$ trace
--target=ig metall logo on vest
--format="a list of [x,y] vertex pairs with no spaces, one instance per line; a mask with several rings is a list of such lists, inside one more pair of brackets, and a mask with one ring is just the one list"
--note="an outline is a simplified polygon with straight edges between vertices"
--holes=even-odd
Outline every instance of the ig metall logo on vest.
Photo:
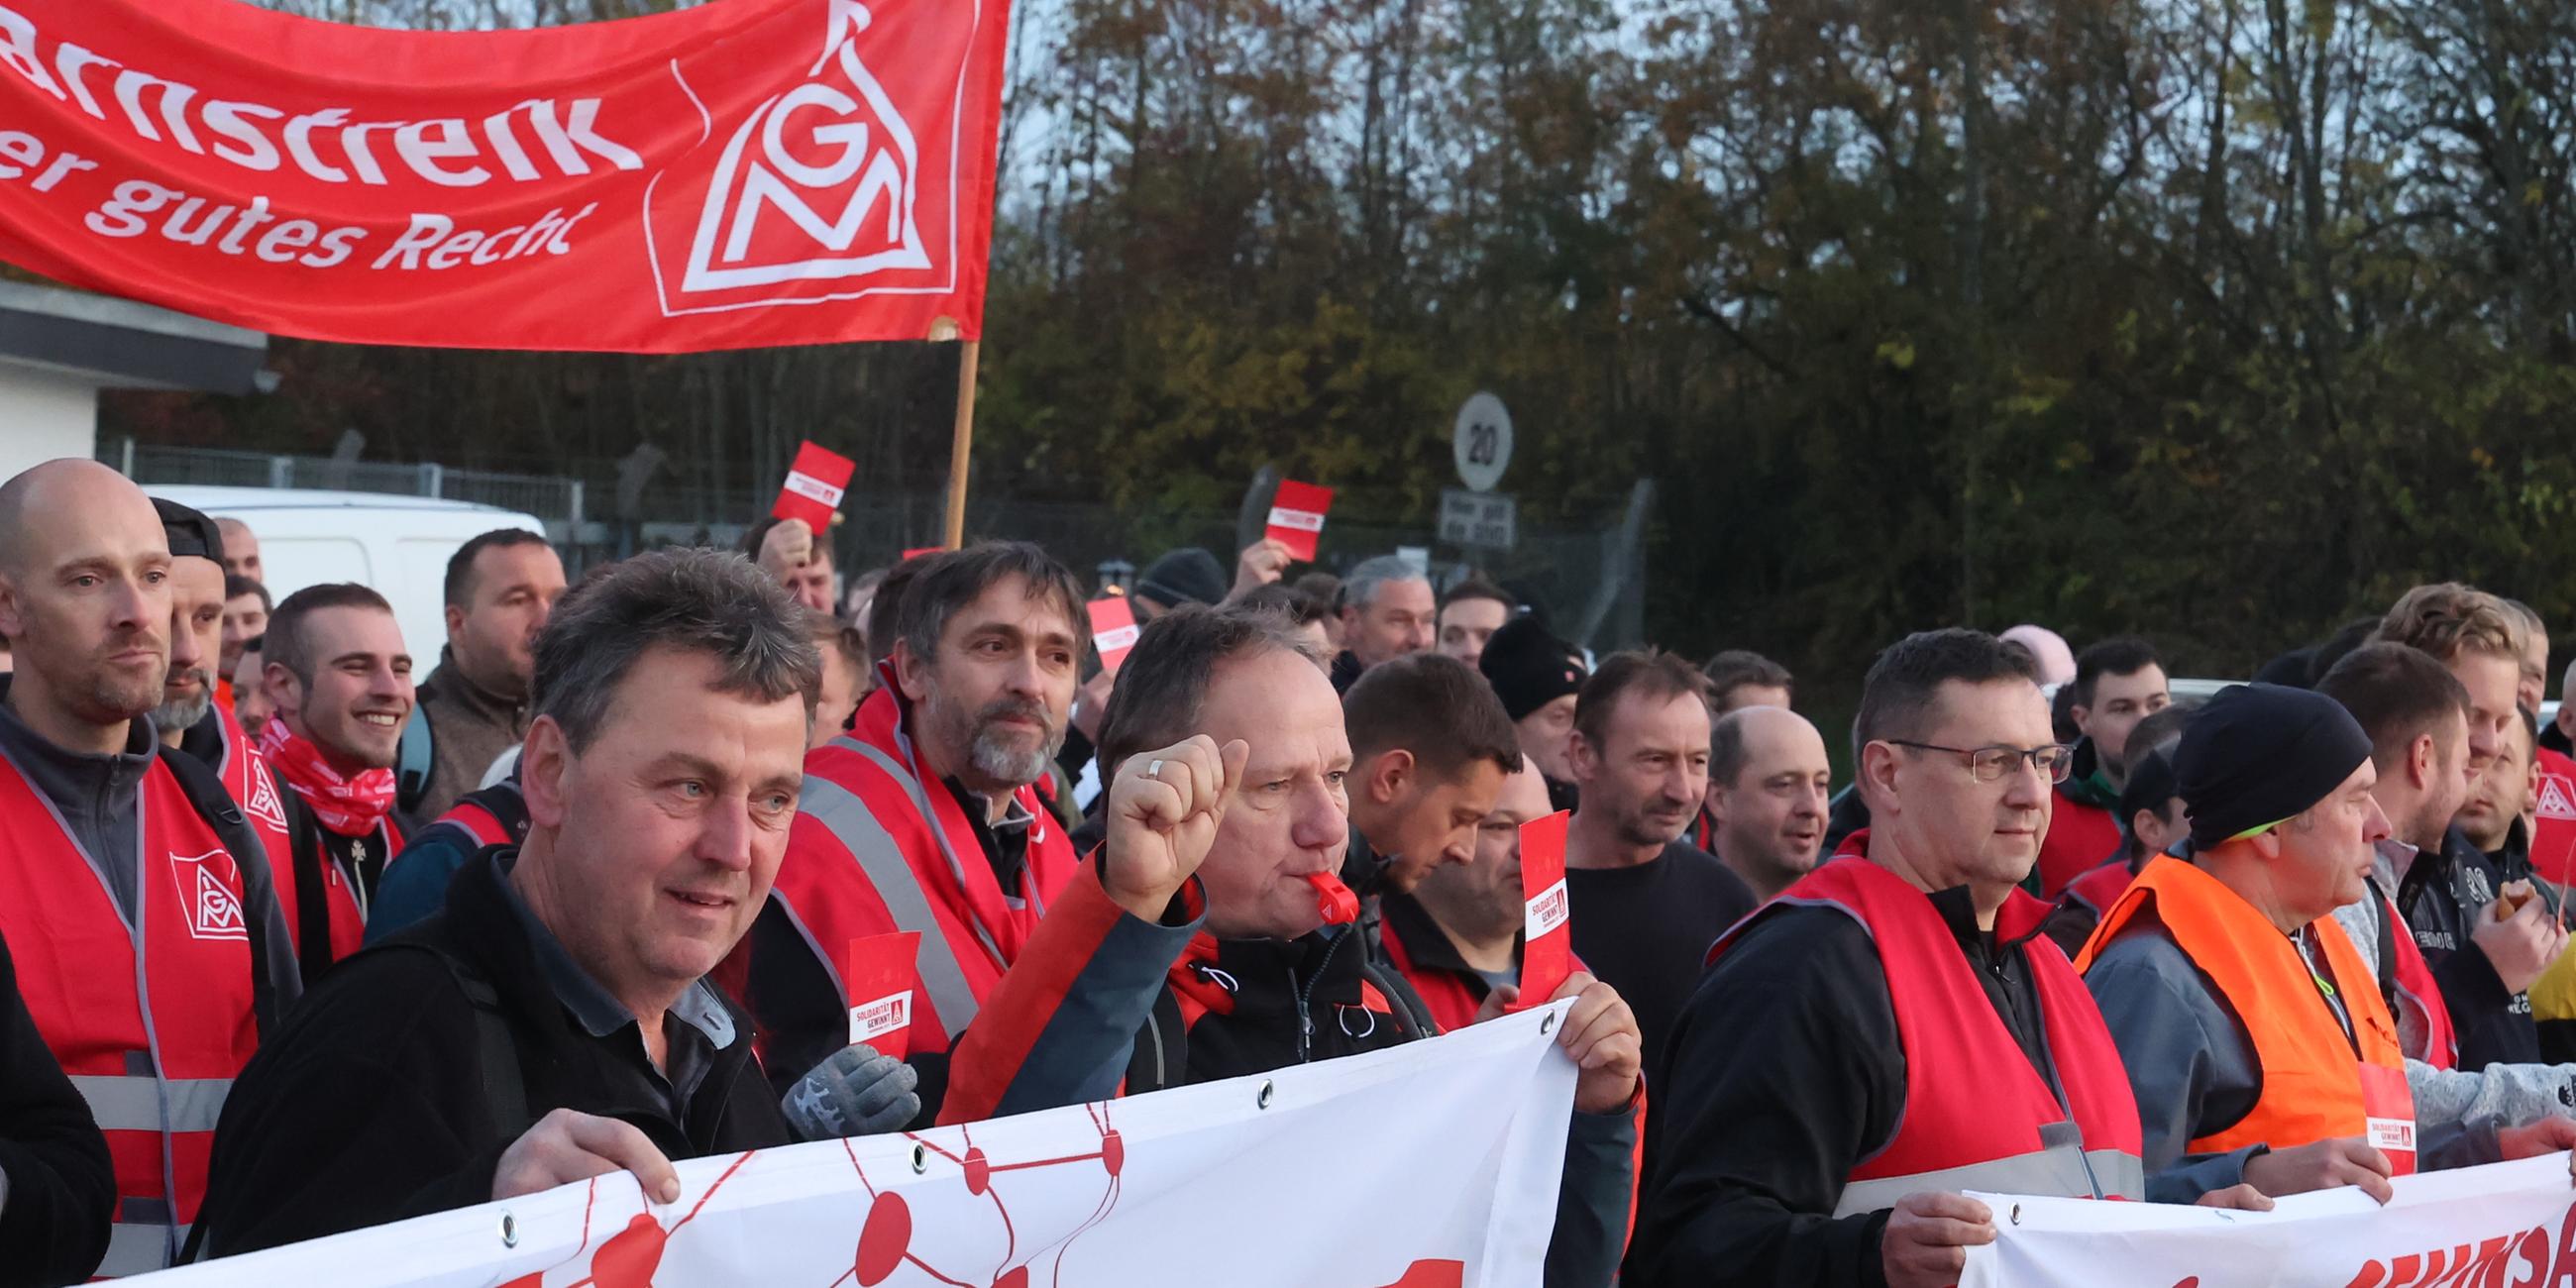
[[236,890],[238,871],[230,853],[220,848],[195,856],[169,855],[169,863],[189,933],[197,939],[246,941],[248,937],[243,905]]

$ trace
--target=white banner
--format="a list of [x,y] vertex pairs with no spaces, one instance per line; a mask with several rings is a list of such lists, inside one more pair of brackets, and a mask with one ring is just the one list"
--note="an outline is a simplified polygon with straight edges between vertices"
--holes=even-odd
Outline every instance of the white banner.
[[1554,1044],[1566,1002],[1385,1051],[1252,1077],[971,1125],[683,1162],[680,1202],[650,1206],[627,1175],[125,1281],[160,1288],[258,1288],[302,1284],[355,1288],[680,1288],[994,1285],[998,1288],[1214,1288],[1535,1288],[1550,1235],[1576,1071]]
[[2567,1154],[2400,1178],[2392,1202],[2383,1209],[2355,1188],[2283,1198],[2269,1214],[2190,1207],[1978,1194],[1994,1211],[1999,1238],[1993,1245],[1972,1249],[1959,1288],[2092,1288],[2114,1284],[2153,1288],[2419,1288],[2555,1288],[2576,1272],[2576,1187],[2571,1187]]

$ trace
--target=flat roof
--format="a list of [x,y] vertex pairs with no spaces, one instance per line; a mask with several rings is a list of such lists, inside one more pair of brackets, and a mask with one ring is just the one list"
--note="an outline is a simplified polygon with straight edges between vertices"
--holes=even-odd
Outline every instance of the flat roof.
[[261,389],[268,341],[265,334],[126,299],[58,287],[0,280],[0,361],[72,376],[106,388],[177,390],[245,395]]

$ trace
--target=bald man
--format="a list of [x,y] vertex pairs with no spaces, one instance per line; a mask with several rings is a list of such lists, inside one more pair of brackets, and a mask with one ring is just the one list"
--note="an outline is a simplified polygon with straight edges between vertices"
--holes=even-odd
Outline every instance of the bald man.
[[246,523],[236,518],[224,517],[217,519],[224,553],[224,568],[227,575],[244,577],[263,584],[267,581],[262,561],[259,540]]
[[117,1222],[97,1274],[122,1277],[171,1265],[202,1199],[212,1134],[228,1087],[299,985],[263,848],[209,769],[160,745],[148,714],[163,698],[174,613],[173,560],[161,518],[142,490],[97,462],[58,459],[0,483],[0,632],[13,640],[17,670],[0,689],[0,937],[9,944],[39,1034],[87,1100],[115,1160]]
[[1781,707],[1755,706],[1731,711],[1713,725],[1706,804],[1708,848],[1751,888],[1758,902],[1768,901],[1817,866],[1830,805],[1831,775],[1825,743],[1807,719]]

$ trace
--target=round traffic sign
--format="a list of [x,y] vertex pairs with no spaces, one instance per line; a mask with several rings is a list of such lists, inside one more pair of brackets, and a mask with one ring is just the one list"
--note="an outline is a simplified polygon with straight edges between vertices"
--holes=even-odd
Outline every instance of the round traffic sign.
[[1490,392],[1479,392],[1470,397],[1458,412],[1453,435],[1453,455],[1461,481],[1472,491],[1485,492],[1495,489],[1508,465],[1513,449],[1513,427],[1509,413],[1499,398]]

